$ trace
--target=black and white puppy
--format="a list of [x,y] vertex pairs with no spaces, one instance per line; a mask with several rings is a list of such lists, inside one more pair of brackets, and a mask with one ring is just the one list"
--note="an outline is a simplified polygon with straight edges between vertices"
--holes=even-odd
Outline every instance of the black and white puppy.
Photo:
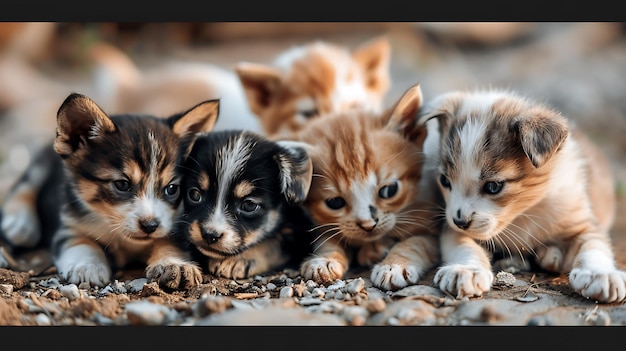
[[312,163],[304,148],[296,142],[284,141],[272,141],[248,131],[229,130],[202,134],[198,136],[179,169],[182,176],[181,191],[183,198],[183,212],[179,218],[173,237],[184,248],[192,251],[195,260],[210,274],[227,278],[245,278],[277,269],[291,262],[299,262],[309,251],[309,235],[310,221],[299,205],[306,197],[312,180]]

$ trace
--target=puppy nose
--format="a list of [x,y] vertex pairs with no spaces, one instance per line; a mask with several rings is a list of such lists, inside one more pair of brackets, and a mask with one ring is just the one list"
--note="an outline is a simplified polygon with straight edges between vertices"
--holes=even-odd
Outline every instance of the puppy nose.
[[202,236],[207,243],[211,244],[215,243],[221,238],[223,234],[213,230],[207,230],[203,231]]
[[357,225],[362,229],[368,232],[372,231],[376,227],[377,221],[370,219],[366,220],[361,220],[357,221]]
[[152,218],[148,219],[142,219],[138,222],[141,228],[144,233],[149,234],[153,233],[157,229],[160,224],[159,220],[155,218]]
[[461,229],[465,230],[465,229],[469,228],[470,224],[471,224],[471,220],[468,221],[464,219],[458,219],[454,218],[453,221],[455,225]]

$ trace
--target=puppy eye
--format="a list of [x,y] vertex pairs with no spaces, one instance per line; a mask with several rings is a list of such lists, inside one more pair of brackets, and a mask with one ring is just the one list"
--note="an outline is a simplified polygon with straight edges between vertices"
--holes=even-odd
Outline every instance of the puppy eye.
[[441,174],[439,178],[439,181],[441,185],[445,188],[451,189],[451,184],[448,178],[443,174]]
[[387,199],[392,197],[397,193],[398,189],[398,185],[397,181],[393,181],[395,182],[389,185],[388,185],[381,188],[378,193],[380,198]]
[[176,184],[168,184],[164,189],[164,194],[168,197],[173,198],[178,196],[179,192],[179,186]]
[[346,203],[344,199],[340,197],[336,197],[334,198],[333,198],[325,200],[326,205],[331,209],[336,210],[340,209],[344,207]]
[[299,115],[300,114],[307,119],[315,116],[318,115],[318,110],[314,108],[315,109],[305,110],[299,111]]
[[187,197],[190,202],[196,204],[202,201],[202,196],[199,190],[199,189],[194,187],[188,190]]
[[131,187],[131,185],[129,181],[124,179],[122,180],[117,180],[113,182],[114,185],[117,190],[121,192],[126,192],[130,191]]
[[495,182],[491,181],[486,183],[483,187],[483,191],[487,194],[493,195],[498,193],[502,190],[504,182]]
[[239,208],[242,213],[246,215],[251,215],[257,212],[261,207],[257,202],[247,199],[241,203]]

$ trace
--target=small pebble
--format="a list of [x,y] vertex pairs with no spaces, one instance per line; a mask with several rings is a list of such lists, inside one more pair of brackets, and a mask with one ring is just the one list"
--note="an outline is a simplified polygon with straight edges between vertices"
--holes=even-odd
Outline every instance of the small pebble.
[[514,275],[508,272],[502,271],[501,271],[496,274],[493,284],[497,286],[507,286],[512,285],[515,283],[516,279]]
[[39,313],[36,317],[36,322],[38,326],[50,326],[52,323],[50,319],[47,315],[43,313]]
[[267,290],[272,290],[276,289],[277,286],[273,283],[269,282],[271,283],[268,283],[266,286]]
[[148,283],[148,282],[147,278],[139,278],[133,280],[129,282],[128,286],[128,290],[131,292],[137,292],[141,291],[144,285]]
[[176,313],[175,311],[163,305],[156,304],[143,300],[140,301],[127,303],[125,306],[126,314],[131,325],[148,325],[152,326],[157,325],[163,325],[175,317]]
[[351,282],[347,284],[346,289],[350,294],[356,294],[362,291],[365,287],[365,283],[363,279],[362,278],[358,278],[351,281]]
[[65,285],[60,287],[59,290],[62,295],[67,298],[71,301],[73,301],[81,297],[81,294],[78,287],[74,284],[68,284],[70,285]]
[[311,296],[315,297],[324,298],[325,294],[325,291],[323,289],[319,288],[314,288],[312,292],[311,291]]
[[0,284],[0,293],[9,294],[10,294],[13,292],[14,288],[14,286],[10,284]]
[[327,289],[327,290],[332,291],[341,289],[345,287],[346,285],[345,281],[338,279],[333,284],[328,286]]
[[279,295],[280,298],[286,298],[284,297],[290,298],[288,297],[293,297],[294,293],[294,289],[291,287],[288,286],[281,288]]
[[307,280],[305,284],[307,288],[309,291],[312,290],[318,286],[318,285],[315,281],[311,280]]

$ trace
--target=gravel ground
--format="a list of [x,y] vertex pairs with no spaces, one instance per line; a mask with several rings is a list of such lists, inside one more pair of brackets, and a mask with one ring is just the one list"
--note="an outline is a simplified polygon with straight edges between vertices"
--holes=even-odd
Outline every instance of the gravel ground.
[[[90,289],[60,283],[45,251],[25,253],[14,257],[22,272],[0,269],[0,325],[288,325],[390,325],[511,325],[515,326],[538,325],[626,325],[626,308],[624,304],[600,305],[579,296],[568,287],[567,277],[541,272],[527,272],[496,264],[496,279],[492,290],[482,298],[456,300],[431,285],[434,272],[429,272],[419,284],[392,293],[372,287],[367,271],[351,271],[347,278],[326,286],[304,281],[294,268],[239,281],[206,276],[202,285],[188,291],[164,291],[144,278],[141,270],[119,272],[114,282],[104,287]],[[619,198],[618,213],[612,234],[619,267],[626,270],[626,202],[624,195],[626,180],[626,81],[618,77],[626,77],[626,41],[623,24],[601,23],[533,23],[529,32],[516,42],[504,45],[486,44],[459,49],[459,39],[450,34],[435,36],[416,27],[391,28],[387,31],[392,43],[392,88],[388,95],[390,103],[415,82],[420,82],[426,99],[445,91],[483,86],[505,86],[550,103],[581,125],[606,152],[613,162]],[[240,60],[268,62],[279,52],[290,46],[313,38],[298,37],[240,42],[225,42],[205,47],[185,48],[162,55],[139,54],[135,57],[139,63],[146,66],[166,60],[200,60],[226,66]],[[21,119],[3,118],[0,122],[0,198],[17,175],[14,160],[45,141],[54,120],[46,116],[27,114]],[[350,46],[354,46],[382,32],[380,28],[373,31],[366,31],[324,34],[323,39]],[[87,86],[76,71],[69,71],[64,84],[76,89]],[[59,101],[56,96],[50,96],[51,101]]]

